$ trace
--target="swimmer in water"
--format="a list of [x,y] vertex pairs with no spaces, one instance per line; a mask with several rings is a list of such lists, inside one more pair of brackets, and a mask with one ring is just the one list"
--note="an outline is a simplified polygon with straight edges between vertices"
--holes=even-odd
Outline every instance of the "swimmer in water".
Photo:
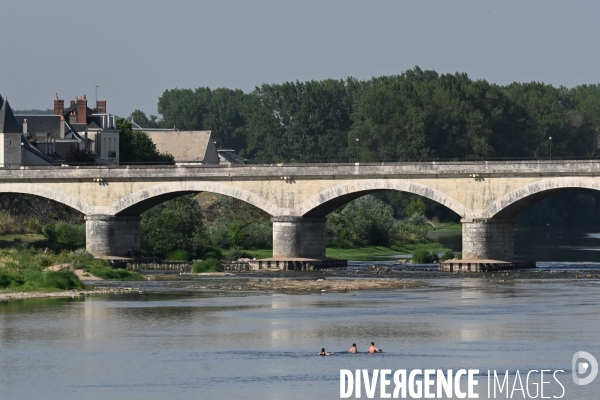
[[371,342],[371,345],[369,349],[369,353],[372,354],[377,353],[381,353],[382,351],[381,349],[377,348],[374,344],[374,342]]
[[353,343],[352,346],[349,351],[350,354],[355,354],[359,351],[357,351],[357,347],[355,343]]
[[321,356],[329,356],[333,355],[333,352],[329,353],[325,351],[325,348],[322,348],[320,352],[316,355]]

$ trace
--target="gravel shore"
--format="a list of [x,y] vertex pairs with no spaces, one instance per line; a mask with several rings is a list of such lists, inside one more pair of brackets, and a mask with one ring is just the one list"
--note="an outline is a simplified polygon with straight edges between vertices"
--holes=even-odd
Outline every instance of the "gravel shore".
[[73,290],[57,292],[0,292],[0,301],[6,301],[39,298],[76,298],[84,296],[107,294],[139,293],[142,292],[138,289],[132,288],[97,288],[99,289],[83,290]]
[[399,279],[331,279],[333,280],[321,279],[312,280],[306,279],[281,279],[279,280],[269,280],[253,281],[230,283],[232,282],[222,282],[203,285],[191,285],[184,287],[190,289],[248,290],[269,290],[291,292],[303,292],[326,291],[340,292],[362,290],[372,290],[406,288],[411,288],[426,285],[422,282]]

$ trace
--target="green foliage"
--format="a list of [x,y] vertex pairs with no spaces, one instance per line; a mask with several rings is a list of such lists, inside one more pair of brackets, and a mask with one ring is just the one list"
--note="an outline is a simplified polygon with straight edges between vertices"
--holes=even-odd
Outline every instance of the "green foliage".
[[84,225],[76,225],[63,222],[56,223],[58,224],[51,223],[43,227],[43,232],[45,237],[50,243],[57,244],[67,248],[74,249],[85,247],[86,234]]
[[216,202],[205,211],[206,218],[210,224],[207,228],[207,235],[208,243],[219,248],[228,248],[232,246],[249,249],[267,249],[272,247],[272,225],[269,215],[255,207],[241,201],[225,196],[220,196]]
[[212,259],[210,258],[219,260],[223,257],[216,253],[217,252],[210,251],[208,252],[207,252],[202,256],[203,260]]
[[99,261],[104,261],[103,263],[99,262],[89,263],[89,265],[84,268],[85,271],[95,276],[102,278],[106,280],[129,281],[139,281],[146,280],[143,276],[135,272],[123,269],[117,268],[113,268],[107,263],[103,260],[96,260]]
[[198,202],[193,195],[186,195],[163,203],[143,213],[141,225],[142,235],[142,247],[153,255],[163,257],[168,253],[174,250],[186,250],[193,256],[202,252],[204,232],[202,221],[202,210]]
[[421,249],[414,252],[412,258],[412,262],[414,263],[418,263],[422,264],[427,263],[433,263],[438,261],[438,257],[437,254],[431,252],[423,249]]
[[196,262],[192,266],[192,273],[215,272],[223,272],[223,266],[219,260],[212,258],[210,258],[205,260]]
[[211,130],[220,148],[230,148],[239,152],[246,147],[246,136],[243,131],[246,124],[243,114],[243,105],[247,96],[240,90],[234,90],[223,88],[213,90],[205,87],[201,87],[194,90],[188,89],[178,89],[166,90],[158,100],[158,110],[162,117],[158,124],[164,128],[171,129],[175,126],[180,130]]
[[421,214],[416,213],[406,219],[397,222],[398,235],[398,239],[409,242],[422,242],[427,241],[428,228],[426,225],[426,218]]
[[201,257],[206,258],[210,258],[206,256],[208,255],[212,256],[213,254],[216,256],[212,257],[218,259],[223,259],[224,257],[223,253],[221,249],[221,248],[214,246],[205,246],[205,252],[203,256]]
[[445,261],[450,260],[455,258],[455,257],[454,253],[450,250],[446,250],[448,251],[445,251],[440,260],[441,261]]
[[251,222],[245,222],[243,223],[236,219],[229,225],[229,241],[233,247],[243,247],[246,241],[247,234],[243,231]]
[[227,253],[225,258],[230,261],[235,261],[241,258],[252,258],[252,254],[246,251],[239,247],[231,247]]
[[130,115],[127,120],[131,121],[139,126],[143,128],[153,128],[151,129],[159,128],[158,121],[158,117],[154,115],[150,115],[148,118],[143,111],[136,109]]
[[339,211],[335,211],[329,215],[327,223],[327,230],[328,246],[346,248],[350,247],[373,246],[387,246],[395,241],[396,235],[395,220],[393,216],[393,211],[391,207],[371,195],[366,195],[349,203]]
[[411,216],[415,214],[425,215],[426,210],[426,206],[424,201],[420,198],[416,197],[413,197],[410,202],[406,208],[405,213],[406,215]]
[[173,162],[173,156],[169,154],[162,154],[158,152],[155,145],[150,138],[145,132],[132,130],[132,123],[122,118],[117,120],[117,127],[121,132],[119,136],[119,154],[120,162]]
[[164,259],[165,261],[178,262],[186,262],[191,261],[192,257],[189,251],[188,250],[176,249],[178,250],[173,250],[169,252],[166,254]]

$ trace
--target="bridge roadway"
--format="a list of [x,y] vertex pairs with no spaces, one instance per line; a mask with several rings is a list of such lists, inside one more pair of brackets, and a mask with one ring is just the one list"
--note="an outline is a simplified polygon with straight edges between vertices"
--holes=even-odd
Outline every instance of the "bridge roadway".
[[575,188],[600,190],[600,162],[592,160],[554,161],[505,161],[339,164],[288,164],[225,166],[202,166],[40,167],[22,167],[18,169],[0,169],[0,192],[32,194],[63,203],[85,214],[87,247],[91,253],[101,256],[124,256],[130,248],[140,248],[140,213],[169,199],[188,193],[209,192],[230,196],[256,206],[272,216],[274,235],[273,241],[274,257],[325,259],[325,223],[327,214],[346,203],[363,195],[384,190],[397,190],[422,196],[444,205],[460,215],[463,226],[463,259],[488,259],[510,261],[514,260],[514,219],[517,214],[533,203],[558,192]]

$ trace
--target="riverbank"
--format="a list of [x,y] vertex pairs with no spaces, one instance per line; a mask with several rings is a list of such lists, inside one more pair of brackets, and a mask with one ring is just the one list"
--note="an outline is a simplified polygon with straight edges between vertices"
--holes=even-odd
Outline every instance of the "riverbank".
[[97,295],[135,293],[139,294],[144,292],[137,288],[92,288],[94,289],[44,292],[22,292],[0,291],[0,301],[6,301],[21,300],[39,298],[76,298]]

